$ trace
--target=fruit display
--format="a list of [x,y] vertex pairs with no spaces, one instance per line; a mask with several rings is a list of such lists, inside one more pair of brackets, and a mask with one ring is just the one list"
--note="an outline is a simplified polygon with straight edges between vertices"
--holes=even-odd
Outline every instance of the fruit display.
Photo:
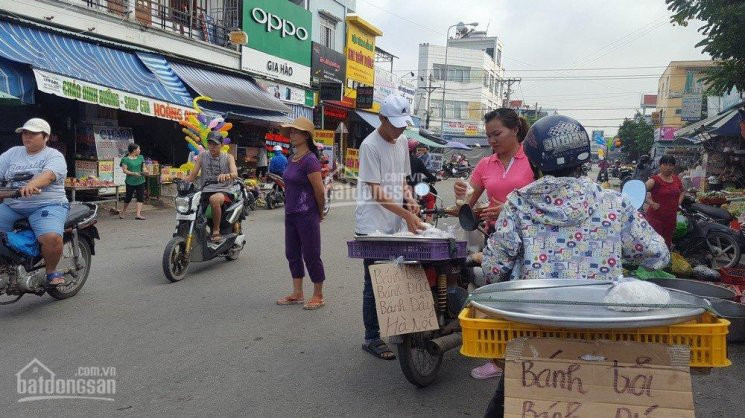
[[89,176],[89,177],[80,179],[76,178],[68,177],[65,180],[65,187],[86,188],[97,188],[114,187],[115,185],[113,181],[104,180],[100,180],[94,176]]

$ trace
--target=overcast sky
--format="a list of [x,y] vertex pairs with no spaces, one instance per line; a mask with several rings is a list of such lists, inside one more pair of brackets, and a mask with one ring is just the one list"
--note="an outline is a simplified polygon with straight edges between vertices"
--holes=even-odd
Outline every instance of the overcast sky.
[[[399,57],[393,67],[398,76],[416,70],[418,63],[418,45],[423,42],[444,46],[447,27],[460,22],[479,22],[478,30],[488,29],[488,36],[498,36],[504,44],[503,63],[509,77],[521,77],[523,81],[511,97],[541,106],[558,108],[560,113],[578,118],[589,130],[604,129],[607,135],[614,134],[624,117],[633,116],[643,93],[656,94],[658,79],[671,60],[696,60],[709,59],[696,45],[703,37],[697,32],[700,22],[694,22],[687,27],[673,26],[669,21],[669,15],[664,0],[581,1],[557,0],[509,1],[501,0],[357,0],[357,14],[383,30],[384,36],[378,39],[377,45]],[[581,77],[614,76],[627,77],[637,75],[651,78],[593,80],[545,80],[546,77]],[[612,68],[616,70],[580,71],[535,71],[567,68]],[[624,108],[617,110],[569,110],[589,108]],[[626,69],[620,67],[656,67]]]

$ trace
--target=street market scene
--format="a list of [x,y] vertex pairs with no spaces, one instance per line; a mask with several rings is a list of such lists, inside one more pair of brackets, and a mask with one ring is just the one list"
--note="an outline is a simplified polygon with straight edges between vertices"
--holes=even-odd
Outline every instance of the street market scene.
[[0,0],[0,329],[5,360],[0,364],[0,391],[7,416],[256,416],[717,417],[740,416],[745,395],[745,116],[745,2],[689,0],[539,2],[339,0]]

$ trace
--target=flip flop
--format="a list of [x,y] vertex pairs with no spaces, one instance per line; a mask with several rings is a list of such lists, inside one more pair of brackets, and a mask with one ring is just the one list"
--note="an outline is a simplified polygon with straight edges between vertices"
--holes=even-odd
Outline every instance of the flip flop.
[[290,305],[302,304],[304,303],[304,299],[300,298],[295,298],[291,296],[286,296],[276,301],[276,304],[279,305],[283,306]]
[[141,216],[137,217],[136,215],[135,219],[138,220],[146,220],[146,218]]
[[[368,343],[361,344],[363,350],[380,359],[387,360],[393,360],[397,358],[383,340],[379,339]],[[383,355],[390,352],[390,357],[386,357]]]
[[324,306],[325,306],[325,300],[321,298],[320,302],[314,302],[310,301],[303,306],[304,311],[305,310],[316,310]]
[[220,242],[222,239],[222,238],[221,234],[212,234],[210,237],[210,241],[214,243]]
[[[47,287],[54,287],[66,285],[66,281],[64,279],[64,275],[62,272],[56,271],[55,272],[47,274]],[[51,282],[56,279],[62,279],[62,281],[57,283],[51,283]]]

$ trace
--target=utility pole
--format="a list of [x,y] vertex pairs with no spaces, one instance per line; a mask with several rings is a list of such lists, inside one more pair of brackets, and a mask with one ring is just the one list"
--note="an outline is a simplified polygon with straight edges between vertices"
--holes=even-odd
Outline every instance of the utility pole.
[[513,83],[517,83],[521,82],[521,78],[509,78],[511,79],[506,79],[501,81],[500,83],[504,84],[505,83],[507,84],[506,99],[506,104],[503,106],[505,107],[509,106],[510,99],[512,91],[511,87]]
[[438,87],[432,87],[433,76],[430,71],[428,78],[428,87],[426,88],[427,92],[426,117],[425,128],[429,131],[430,123],[431,108],[430,101],[430,96],[433,91]]

